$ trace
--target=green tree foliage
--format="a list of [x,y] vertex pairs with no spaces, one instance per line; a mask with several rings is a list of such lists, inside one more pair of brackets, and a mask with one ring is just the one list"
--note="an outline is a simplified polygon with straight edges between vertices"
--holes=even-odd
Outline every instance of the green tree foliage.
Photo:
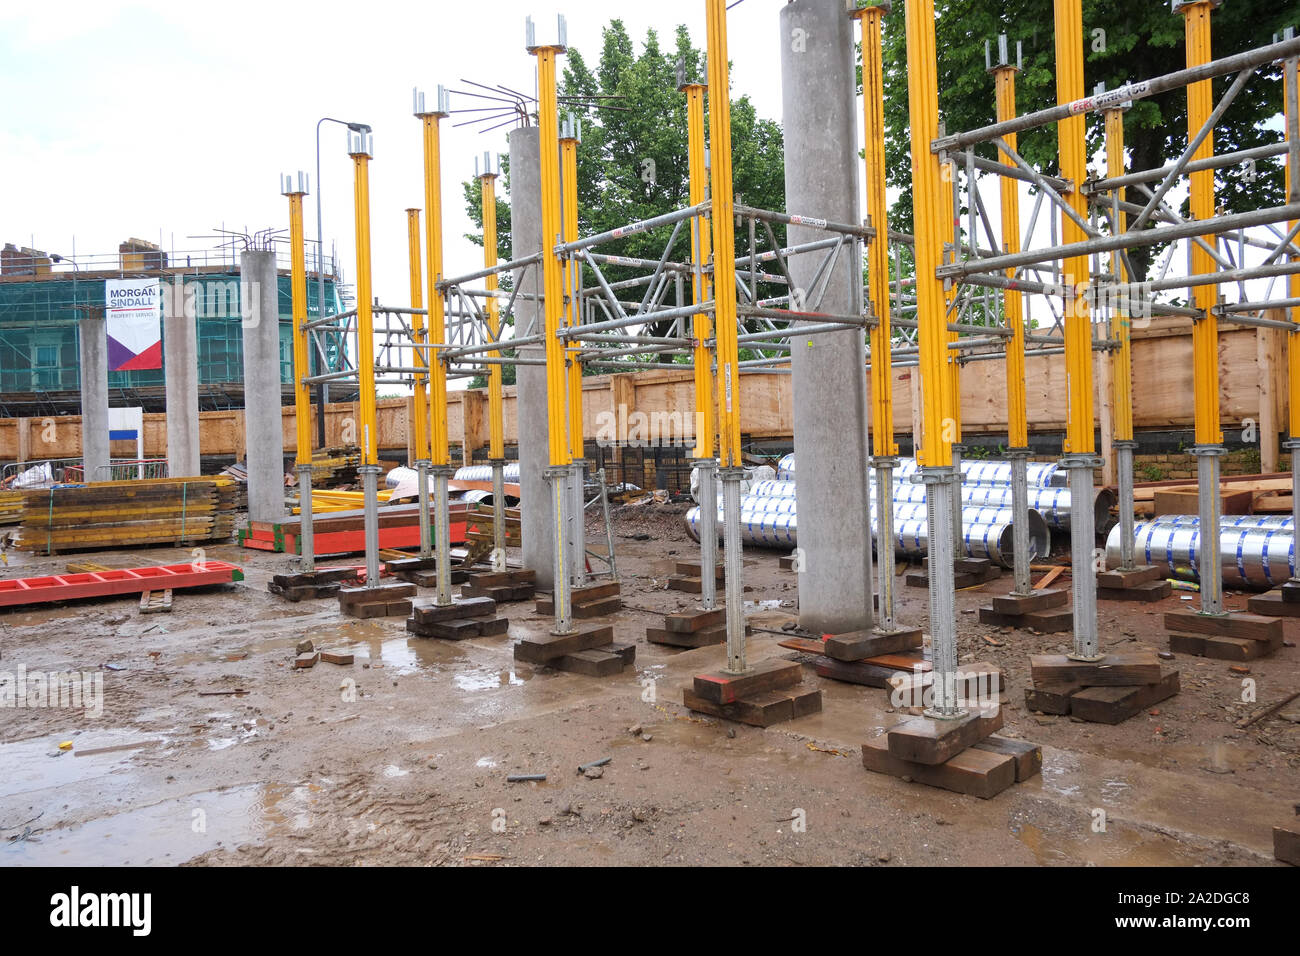
[[[672,47],[665,49],[656,30],[647,31],[639,54],[622,21],[614,19],[603,29],[600,56],[593,68],[575,47],[562,57],[561,112],[572,112],[583,123],[578,155],[579,234],[588,235],[666,213],[689,204],[686,100],[678,88],[678,63],[688,79],[703,83],[704,57],[682,25],[674,30]],[[784,211],[784,174],[783,141],[779,123],[759,117],[747,96],[732,100],[732,145],[734,190],[744,203]],[[666,228],[633,234],[601,246],[601,253],[658,260],[673,229]],[[510,256],[510,220],[508,204],[499,199],[508,189],[508,169],[503,169],[506,189],[498,188],[498,251],[503,260]],[[464,184],[467,212],[481,229],[481,191],[477,180]],[[608,266],[601,270],[610,283],[645,274],[645,270]],[[672,257],[681,262],[691,253],[689,227],[682,227]],[[644,286],[620,293],[628,300],[640,300]],[[737,248],[747,250],[747,236],[737,236]],[[596,282],[589,270],[583,280],[589,287]],[[481,245],[482,234],[468,238]],[[777,237],[784,241],[784,228]]]
[[[1007,33],[1013,58],[1016,40],[1023,44],[1023,71],[1017,78],[1017,109],[1021,115],[1056,104],[1053,0],[936,0],[939,106],[948,130],[954,132],[983,126],[995,120],[993,77],[985,71],[984,42]],[[1185,68],[1184,19],[1163,0],[1083,0],[1086,93],[1103,81],[1108,89]],[[885,20],[884,46],[888,179],[904,192],[891,211],[894,227],[911,232],[910,162],[906,46],[903,11],[898,7]],[[1175,160],[1187,145],[1186,95],[1182,89],[1136,101],[1124,121],[1131,170],[1153,169]],[[1222,153],[1276,142],[1280,133],[1263,125],[1282,110],[1281,65],[1262,70],[1229,109],[1214,134],[1216,152]],[[1212,15],[1213,55],[1216,59],[1271,42],[1274,33],[1295,22],[1296,7],[1273,0],[1228,0]],[[1234,212],[1280,204],[1284,198],[1281,160],[1258,163],[1257,178],[1250,182],[1238,167],[1218,171],[1216,187],[1219,203]],[[1054,124],[1020,134],[1020,152],[1031,163],[1053,174],[1056,170],[1056,130]],[[1102,120],[1099,114],[1089,114],[1089,156],[1103,146]],[[1131,253],[1135,268],[1144,276],[1154,251],[1140,248]],[[1216,101],[1231,83],[1232,76],[1213,81]],[[995,159],[995,147],[985,143],[978,152]],[[1130,201],[1146,199],[1130,189]]]

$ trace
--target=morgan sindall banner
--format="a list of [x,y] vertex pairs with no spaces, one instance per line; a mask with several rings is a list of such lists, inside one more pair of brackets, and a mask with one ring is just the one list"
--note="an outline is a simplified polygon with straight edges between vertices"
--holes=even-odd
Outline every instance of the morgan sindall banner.
[[160,283],[157,278],[145,279],[105,280],[105,308],[109,366],[109,371],[149,370],[162,368],[162,353],[160,315]]

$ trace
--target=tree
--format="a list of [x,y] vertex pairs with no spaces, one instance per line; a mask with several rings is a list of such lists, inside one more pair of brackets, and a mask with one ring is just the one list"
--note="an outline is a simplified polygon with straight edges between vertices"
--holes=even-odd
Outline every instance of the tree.
[[[939,106],[948,130],[955,132],[985,125],[995,120],[993,80],[984,65],[984,42],[1007,33],[1013,55],[1016,41],[1023,43],[1024,70],[1017,78],[1017,109],[1022,114],[1056,105],[1053,0],[936,0]],[[1169,3],[1125,0],[1083,0],[1086,93],[1103,81],[1108,89],[1185,68],[1183,15],[1171,13]],[[884,46],[888,181],[905,191],[890,212],[894,227],[911,232],[910,162],[905,19],[898,7],[885,21]],[[1187,144],[1186,92],[1182,89],[1136,101],[1124,119],[1130,170],[1154,169],[1177,159]],[[1277,64],[1261,70],[1231,106],[1214,132],[1216,152],[1222,153],[1276,142],[1278,134],[1263,125],[1282,110],[1281,68]],[[1217,59],[1264,44],[1294,20],[1294,9],[1271,0],[1230,0],[1212,14],[1213,56]],[[1231,167],[1217,171],[1216,186],[1219,203],[1235,212],[1280,204],[1284,200],[1283,167],[1280,160],[1259,163],[1253,182]],[[1027,161],[1048,173],[1056,172],[1056,128],[1053,124],[1020,134],[1020,151]],[[1091,157],[1104,143],[1100,115],[1089,114],[1088,151]],[[1139,279],[1144,279],[1156,250],[1148,247],[1129,251]],[[1222,96],[1233,77],[1214,80],[1215,97]],[[983,144],[976,152],[990,158],[1000,158],[993,144]],[[1129,189],[1129,201],[1145,202],[1145,196]]]
[[[583,122],[577,162],[580,235],[589,235],[663,214],[689,205],[686,102],[678,87],[678,63],[687,78],[703,77],[704,53],[693,45],[685,26],[676,27],[671,51],[663,50],[657,31],[648,30],[639,55],[622,21],[615,18],[603,30],[600,57],[593,69],[578,49],[570,48],[565,56],[559,92],[562,112],[571,112]],[[746,204],[784,211],[783,141],[779,123],[759,117],[747,96],[732,101],[732,145],[734,190]],[[658,260],[673,228],[667,227],[626,236],[601,246],[601,253]],[[503,259],[509,256],[509,206],[498,200],[498,231]],[[475,224],[482,227],[478,181],[465,183],[467,211]],[[607,266],[601,271],[611,283],[645,274],[645,270]],[[690,233],[684,226],[673,249],[673,258],[680,262],[690,255]],[[583,282],[590,288],[597,280],[588,269]],[[747,248],[747,237],[737,236],[737,248]],[[627,294],[639,299],[643,286]],[[777,231],[778,241],[785,241],[783,229]],[[481,235],[469,237],[481,245]]]

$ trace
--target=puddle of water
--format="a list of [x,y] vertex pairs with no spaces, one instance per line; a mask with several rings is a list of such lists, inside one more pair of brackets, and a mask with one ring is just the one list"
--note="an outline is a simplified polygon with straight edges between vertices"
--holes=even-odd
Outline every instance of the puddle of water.
[[[0,797],[55,787],[60,787],[113,773],[128,763],[135,754],[157,748],[146,747],[78,757],[77,752],[159,739],[157,735],[143,735],[138,731],[121,729],[89,732],[70,737],[55,735],[0,745]],[[75,747],[69,751],[58,751],[59,742],[71,739]]]
[[1093,833],[1089,830],[1080,835],[1048,834],[1036,826],[1024,824],[1012,829],[1023,844],[1032,851],[1039,865],[1062,865],[1141,866],[1190,866],[1199,863],[1199,853],[1193,848],[1184,846],[1172,839],[1159,834],[1148,835],[1136,830],[1111,826],[1107,833]]
[[531,673],[521,675],[512,670],[508,669],[497,671],[482,669],[467,673],[458,674],[453,677],[453,684],[457,689],[470,692],[496,689],[508,686],[519,686],[532,677]]

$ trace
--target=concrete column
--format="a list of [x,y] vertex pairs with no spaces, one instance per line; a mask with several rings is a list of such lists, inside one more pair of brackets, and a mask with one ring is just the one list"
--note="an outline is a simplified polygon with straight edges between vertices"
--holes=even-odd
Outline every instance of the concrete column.
[[86,481],[94,480],[96,469],[110,464],[107,337],[105,320],[101,317],[79,319],[80,372],[81,376],[81,448]]
[[[553,584],[554,551],[553,498],[545,473],[549,463],[546,368],[542,365],[518,365],[517,370],[517,422],[520,475],[522,555],[524,566],[535,570],[539,588],[550,589]],[[542,248],[539,132],[536,126],[516,129],[510,135],[510,183],[512,258],[516,259],[536,253]],[[515,302],[516,335],[539,333],[543,327],[542,303],[520,298]],[[522,295],[541,292],[540,265],[514,276]],[[520,358],[545,359],[545,349],[539,345],[519,349]]]
[[163,297],[164,308],[163,329],[168,471],[174,478],[200,475],[200,457],[198,403],[197,330],[194,310],[187,303],[183,281],[178,275]]
[[250,520],[277,521],[285,518],[284,449],[282,428],[278,291],[274,254],[268,251],[245,251],[241,257],[241,299],[246,441],[248,473],[248,503]]
[[[863,330],[849,330],[792,339],[794,450],[800,467],[797,484],[798,544],[804,555],[804,570],[799,576],[800,626],[815,632],[841,632],[872,627],[870,507],[867,481],[867,403]],[[850,223],[860,222],[853,29],[844,0],[794,0],[780,9],[786,201],[790,213]],[[813,311],[856,315],[862,312],[860,245],[843,246],[821,301],[812,300],[810,287],[821,257],[815,253],[795,257],[788,266],[793,280],[804,292],[804,307]],[[825,232],[804,227],[789,227],[790,245],[827,237]]]

